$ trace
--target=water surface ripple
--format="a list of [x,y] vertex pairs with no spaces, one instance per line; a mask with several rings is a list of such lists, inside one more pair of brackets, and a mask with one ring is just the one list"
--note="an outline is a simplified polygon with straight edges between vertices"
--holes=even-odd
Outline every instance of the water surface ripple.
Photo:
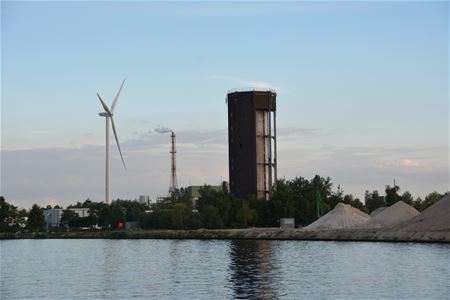
[[287,241],[250,241],[242,240],[230,241],[170,240],[10,240],[0,241],[0,299],[211,299],[450,299],[450,277],[449,273],[450,245],[446,244]]

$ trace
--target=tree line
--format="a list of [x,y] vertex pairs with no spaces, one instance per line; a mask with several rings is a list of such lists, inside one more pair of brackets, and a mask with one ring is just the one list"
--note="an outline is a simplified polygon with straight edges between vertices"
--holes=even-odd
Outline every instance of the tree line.
[[[346,194],[339,185],[333,191],[333,184],[330,178],[316,175],[310,180],[300,177],[289,180],[282,179],[276,182],[272,196],[269,200],[258,199],[254,196],[250,196],[244,199],[237,198],[230,194],[226,182],[222,183],[222,188],[218,190],[206,185],[200,189],[198,200],[194,206],[187,189],[183,188],[176,190],[162,203],[149,206],[135,201],[117,199],[109,205],[102,202],[94,202],[89,199],[68,206],[63,212],[60,223],[62,230],[74,230],[90,228],[98,228],[110,230],[121,229],[125,222],[136,222],[139,228],[146,229],[178,229],[268,227],[279,227],[279,218],[295,218],[296,225],[303,226],[311,223],[332,209],[340,202],[352,205],[365,213],[369,213],[380,207],[389,206],[398,201],[403,201],[421,211],[441,199],[443,195],[436,192],[429,193],[424,199],[414,197],[407,191],[400,193],[400,187],[386,185],[383,196],[377,191],[366,191],[364,203],[350,194]],[[34,231],[45,230],[44,209],[35,203],[28,212],[6,202],[4,197],[0,197],[0,232]],[[89,217],[80,217],[69,208],[89,208]]]

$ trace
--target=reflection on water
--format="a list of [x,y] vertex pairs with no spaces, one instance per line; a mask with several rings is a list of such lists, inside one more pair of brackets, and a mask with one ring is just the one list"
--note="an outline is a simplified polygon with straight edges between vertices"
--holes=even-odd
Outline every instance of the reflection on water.
[[274,272],[273,257],[273,243],[270,241],[235,240],[230,243],[230,263],[229,268],[231,277],[230,280],[231,289],[233,290],[233,297],[237,299],[271,299],[278,298],[275,290],[273,287],[272,277]]
[[147,240],[13,240],[0,242],[0,299],[230,299],[431,299],[450,299],[450,270],[449,266],[450,244],[441,245],[429,244],[361,243],[289,241]]

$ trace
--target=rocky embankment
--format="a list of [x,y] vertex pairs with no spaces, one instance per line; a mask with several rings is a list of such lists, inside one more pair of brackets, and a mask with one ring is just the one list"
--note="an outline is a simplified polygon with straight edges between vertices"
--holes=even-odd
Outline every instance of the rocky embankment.
[[0,239],[255,239],[278,240],[319,240],[342,241],[376,241],[399,242],[437,242],[450,243],[450,231],[441,231],[425,232],[413,231],[407,232],[403,231],[383,230],[362,230],[358,229],[344,230],[329,230],[317,231],[297,229],[261,228],[244,229],[208,230],[207,229],[191,230],[153,230],[121,231],[75,232],[41,233],[0,233]]

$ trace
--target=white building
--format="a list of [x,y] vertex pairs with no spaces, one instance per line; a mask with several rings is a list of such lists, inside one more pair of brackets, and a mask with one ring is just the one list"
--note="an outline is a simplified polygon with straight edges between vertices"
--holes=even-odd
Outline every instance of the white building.
[[[44,216],[47,228],[55,227],[59,227],[61,218],[63,214],[64,209],[60,208],[46,208],[44,212]],[[70,210],[74,212],[80,217],[85,217],[89,216],[89,208],[70,208],[67,210]]]
[[73,211],[80,217],[88,217],[89,215],[89,208],[69,208],[69,210]]

